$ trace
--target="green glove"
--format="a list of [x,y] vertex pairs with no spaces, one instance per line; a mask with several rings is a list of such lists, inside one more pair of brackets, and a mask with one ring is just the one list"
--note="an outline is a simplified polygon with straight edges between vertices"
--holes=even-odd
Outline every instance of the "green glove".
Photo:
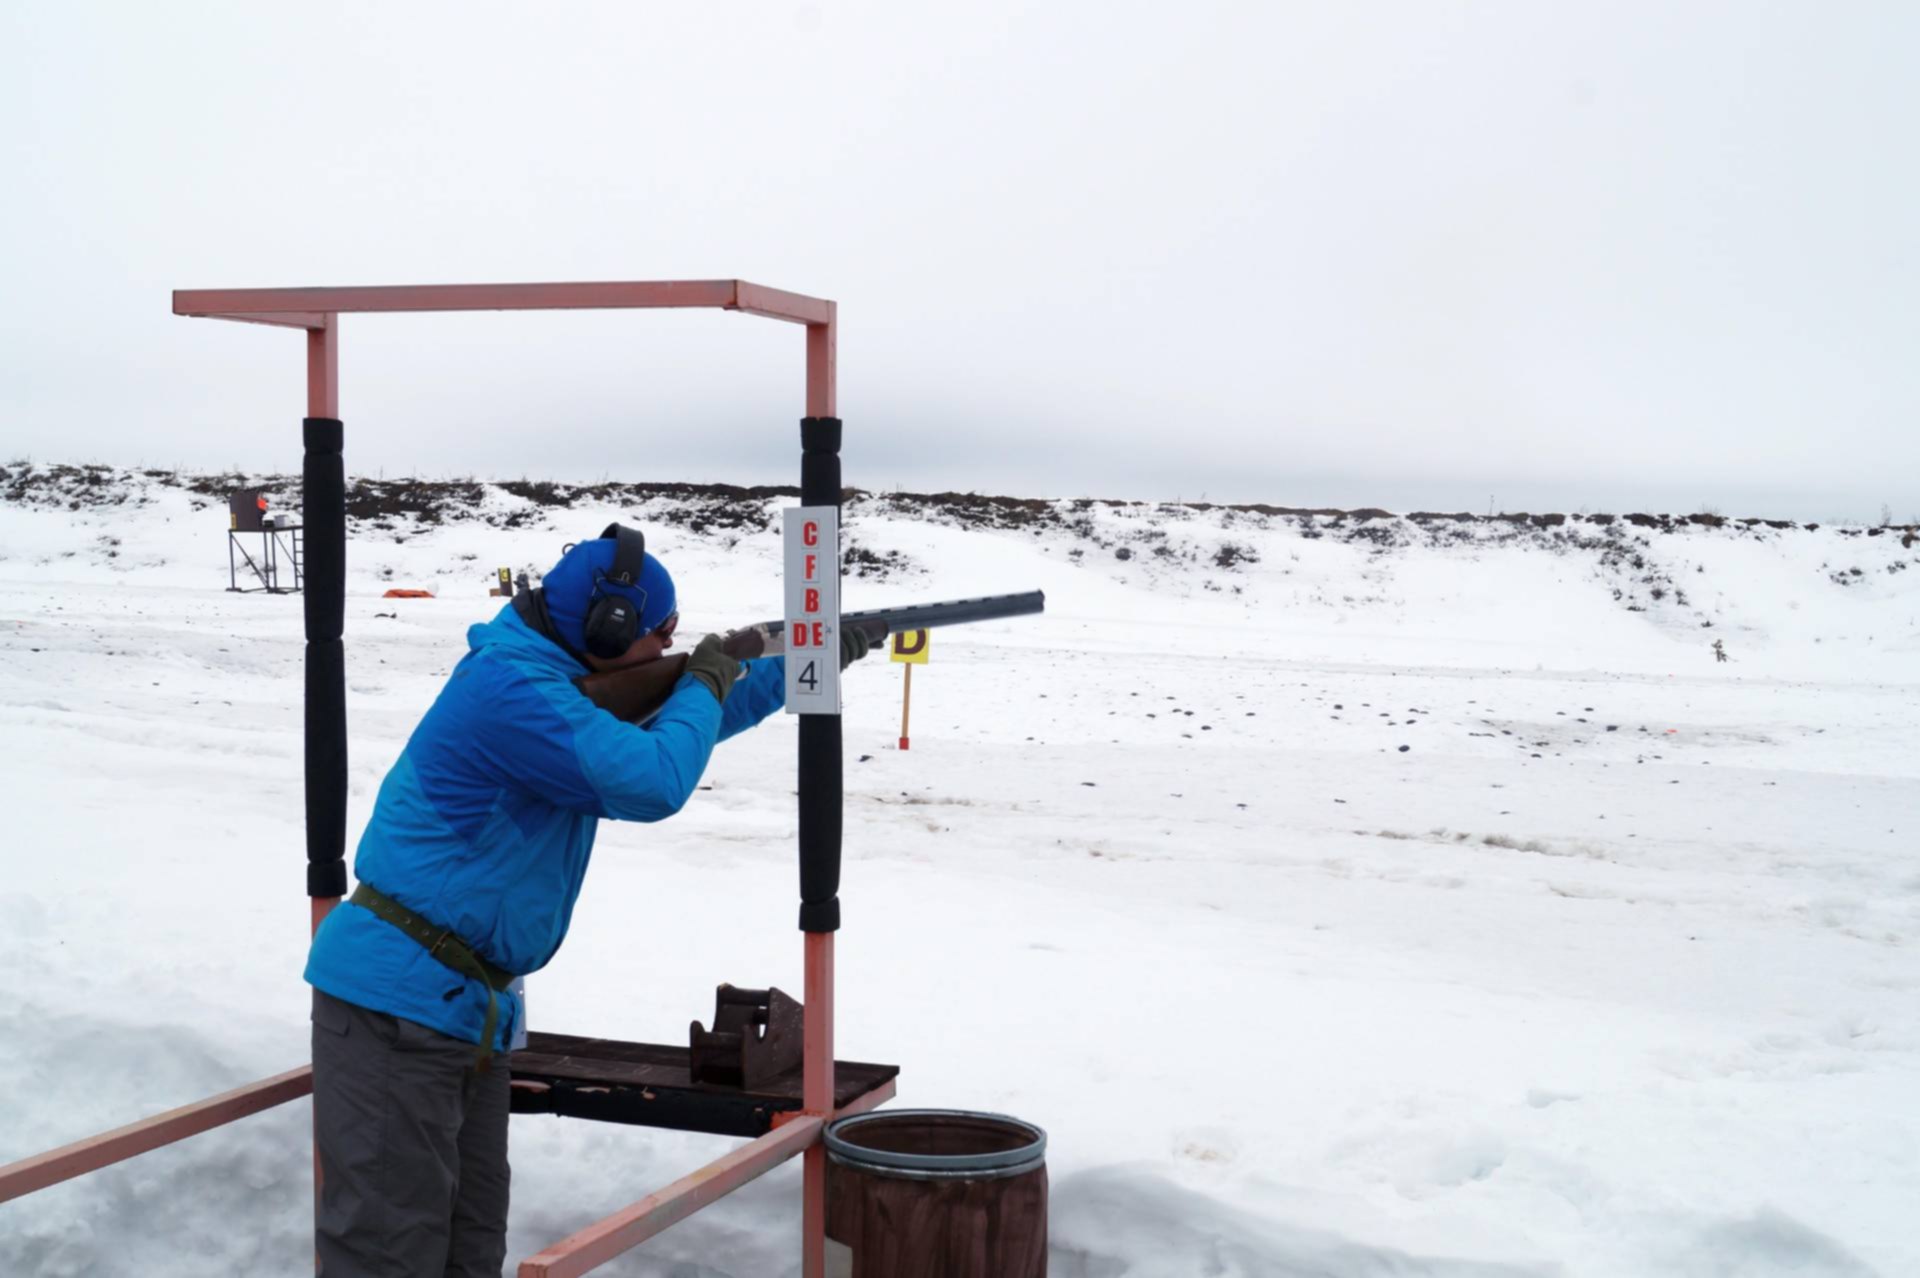
[[708,634],[697,645],[689,657],[684,673],[698,680],[710,689],[718,702],[723,705],[729,696],[732,686],[744,667],[741,662],[722,651],[722,638],[716,634]]
[[840,666],[842,672],[853,662],[867,654],[871,647],[871,642],[865,632],[858,627],[845,627],[841,635],[840,642],[841,657]]

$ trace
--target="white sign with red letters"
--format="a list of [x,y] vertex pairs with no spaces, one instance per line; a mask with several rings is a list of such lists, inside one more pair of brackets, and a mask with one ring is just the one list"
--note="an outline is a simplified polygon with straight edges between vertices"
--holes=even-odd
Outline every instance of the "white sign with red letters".
[[840,714],[838,507],[826,506],[787,508],[784,512],[785,640],[786,712],[801,714]]

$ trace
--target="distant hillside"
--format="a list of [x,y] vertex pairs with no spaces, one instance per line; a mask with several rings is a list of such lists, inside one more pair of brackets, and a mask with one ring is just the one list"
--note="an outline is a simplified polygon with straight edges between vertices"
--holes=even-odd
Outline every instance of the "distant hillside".
[[[959,526],[1091,534],[1090,511],[1150,513],[1182,519],[1217,513],[1225,526],[1272,527],[1274,521],[1292,521],[1323,536],[1381,544],[1406,544],[1396,536],[1383,541],[1376,527],[1405,523],[1424,530],[1431,544],[1453,544],[1470,528],[1489,528],[1509,536],[1527,529],[1610,529],[1621,526],[1667,533],[1692,528],[1818,531],[1822,524],[1702,513],[1669,513],[1393,512],[1377,508],[1290,507],[1260,503],[1158,502],[1091,498],[1057,499],[958,493],[871,492],[848,487],[842,498],[855,511],[872,506],[939,519]],[[695,531],[763,525],[768,499],[797,499],[798,487],[615,481],[589,485],[536,481],[389,479],[350,477],[347,496],[349,524],[387,532],[404,518],[426,526],[474,519],[505,528],[526,525],[537,511],[643,504],[666,499],[679,512],[672,521]],[[159,490],[174,489],[198,496],[213,506],[240,489],[260,489],[280,509],[298,508],[301,488],[298,475],[175,471],[19,462],[0,464],[0,501],[20,506],[77,510],[148,504]],[[1900,536],[1907,550],[1920,542],[1920,524],[1837,525],[1843,536]],[[500,510],[490,493],[519,500],[521,509]]]
[[[1516,662],[1666,668],[1680,644],[1692,664],[1722,635],[1750,674],[1838,666],[1851,674],[1909,678],[1920,632],[1920,528],[1829,526],[1706,514],[1393,512],[1230,505],[847,490],[843,555],[848,574],[911,597],[1044,583],[1058,603],[1112,616],[1163,618],[1170,624],[1258,613],[1295,622],[1320,656],[1403,662],[1431,660],[1436,642],[1464,638]],[[796,500],[795,488],[657,483],[359,479],[348,486],[350,590],[408,583],[482,597],[497,565],[539,576],[565,541],[593,535],[607,519],[631,519],[653,532],[653,545],[709,582],[752,579],[754,601],[770,598],[778,572],[778,510]],[[276,510],[298,511],[298,477],[19,463],[0,465],[0,567],[115,579],[137,570],[148,584],[193,587],[226,584],[225,503],[231,490],[260,488]]]

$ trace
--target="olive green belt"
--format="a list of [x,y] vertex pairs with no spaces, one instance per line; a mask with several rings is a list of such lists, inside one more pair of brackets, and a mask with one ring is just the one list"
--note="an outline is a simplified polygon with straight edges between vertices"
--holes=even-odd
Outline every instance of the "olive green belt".
[[498,992],[504,991],[516,976],[486,961],[462,938],[450,929],[442,928],[363,881],[357,885],[349,900],[402,931],[426,949],[429,955],[453,971],[481,982],[489,988],[479,1059],[483,1067],[492,1056],[498,1013]]

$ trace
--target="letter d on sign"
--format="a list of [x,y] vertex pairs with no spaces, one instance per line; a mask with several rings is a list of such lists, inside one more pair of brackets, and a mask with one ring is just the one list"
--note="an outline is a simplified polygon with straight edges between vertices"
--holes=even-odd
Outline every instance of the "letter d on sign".
[[929,659],[930,640],[928,631],[924,629],[895,632],[890,653],[890,661],[911,664],[926,664]]
[[836,654],[840,630],[838,510],[832,506],[787,508],[783,513],[783,533],[788,659],[786,663],[786,710],[794,714],[840,714],[839,663],[832,656],[797,659],[794,652]]

